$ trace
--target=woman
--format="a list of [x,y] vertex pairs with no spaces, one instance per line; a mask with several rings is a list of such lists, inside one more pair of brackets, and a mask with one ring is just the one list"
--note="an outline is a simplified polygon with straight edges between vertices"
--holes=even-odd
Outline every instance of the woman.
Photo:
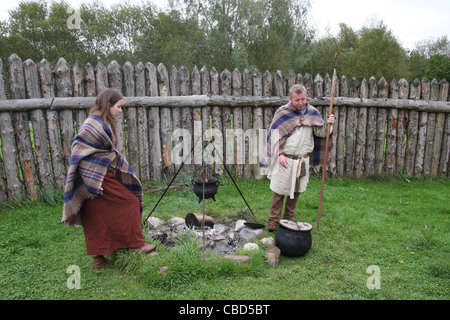
[[113,89],[106,89],[98,94],[95,103],[72,144],[71,155],[66,182],[62,223],[68,225],[83,226],[86,243],[87,254],[93,256],[95,269],[101,268],[110,260],[103,256],[121,248],[129,248],[133,251],[152,252],[157,246],[146,244],[142,233],[141,224],[143,209],[143,197],[141,184],[123,155],[115,147],[117,140],[115,120],[121,112],[122,95]]

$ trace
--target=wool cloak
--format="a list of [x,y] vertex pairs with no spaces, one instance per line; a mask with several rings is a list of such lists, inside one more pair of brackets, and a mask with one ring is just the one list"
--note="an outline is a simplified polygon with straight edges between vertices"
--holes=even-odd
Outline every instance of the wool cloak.
[[[288,137],[293,133],[296,128],[303,126],[320,127],[326,124],[317,109],[312,106],[308,103],[306,107],[307,108],[304,115],[289,102],[289,103],[279,108],[274,115],[268,134],[266,142],[261,154],[259,166],[262,168],[270,168],[273,163],[273,161],[278,155],[278,151],[285,143]],[[314,149],[311,157],[310,164],[314,166],[323,164],[326,150],[326,139],[314,136]],[[332,146],[332,141],[330,138],[328,151],[329,153]]]
[[104,177],[107,173],[108,169],[114,169],[120,182],[138,198],[140,206],[141,219],[143,211],[143,198],[142,185],[123,155],[114,146],[114,136],[109,125],[104,122],[102,118],[92,115],[90,115],[85,121],[82,126],[72,145],[70,161],[67,173],[64,198],[63,214],[61,222],[67,225],[81,226],[81,216],[78,214],[85,200],[91,198],[101,195],[101,189]]

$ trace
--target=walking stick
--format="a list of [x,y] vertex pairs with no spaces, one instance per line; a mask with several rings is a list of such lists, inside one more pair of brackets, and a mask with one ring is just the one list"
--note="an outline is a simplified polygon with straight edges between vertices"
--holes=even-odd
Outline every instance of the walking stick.
[[[319,207],[317,225],[317,230],[319,230],[321,214],[322,204],[323,198],[324,180],[325,182],[327,164],[328,160],[329,141],[330,129],[331,125],[328,125],[327,128],[326,142],[325,147],[325,151],[324,162],[322,170],[322,177]],[[333,110],[333,106],[336,87],[337,75],[337,53],[335,54],[334,65],[334,69],[332,81],[332,87],[330,100],[330,104],[329,115],[331,115]]]

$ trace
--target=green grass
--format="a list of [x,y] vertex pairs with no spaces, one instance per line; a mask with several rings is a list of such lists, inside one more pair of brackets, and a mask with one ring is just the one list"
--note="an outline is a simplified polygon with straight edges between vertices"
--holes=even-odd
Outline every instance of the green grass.
[[[449,245],[450,183],[447,178],[431,178],[425,179],[376,177],[371,179],[331,179],[326,181],[320,230],[312,230],[313,246],[305,257],[293,258],[282,256],[278,267],[270,267],[265,262],[264,251],[266,247],[259,242],[261,250],[253,253],[250,264],[240,265],[203,253],[198,242],[185,236],[172,250],[159,245],[154,256],[120,250],[111,254],[112,262],[100,270],[94,270],[92,257],[86,256],[83,229],[60,225],[62,202],[53,202],[60,194],[42,193],[40,201],[31,203],[27,201],[0,204],[0,299],[60,300],[75,299],[147,299],[156,300],[249,299],[264,300],[268,299],[373,300],[398,299],[419,300],[446,300],[450,298]],[[236,181],[256,216],[252,218],[231,180],[223,176],[215,202],[209,199],[206,203],[206,214],[212,216],[216,222],[229,223],[243,217],[267,224],[271,195],[268,181]],[[174,216],[182,217],[191,212],[202,212],[202,205],[190,190],[169,190],[152,215],[167,221]],[[295,218],[316,225],[320,190],[320,179],[311,179],[307,192],[300,196]],[[81,290],[67,288],[67,280],[73,274],[66,271],[72,264],[80,268]],[[373,273],[366,272],[371,265],[378,266],[380,271],[380,289],[369,289],[366,282]],[[162,193],[148,194],[144,197],[145,205],[144,216],[148,215]],[[261,237],[275,236],[266,229]],[[165,273],[157,272],[164,266],[169,267]]]

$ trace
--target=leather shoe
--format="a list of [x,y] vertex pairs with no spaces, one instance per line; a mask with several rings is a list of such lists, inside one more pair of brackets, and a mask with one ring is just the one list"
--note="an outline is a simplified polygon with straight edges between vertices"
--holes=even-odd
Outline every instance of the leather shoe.
[[276,231],[278,227],[276,223],[272,222],[269,222],[269,226],[268,228],[270,232],[272,232]]
[[156,249],[156,245],[144,244],[143,246],[136,248],[130,249],[131,252],[136,252],[140,251],[145,253],[149,253],[155,250]]
[[94,261],[94,265],[93,268],[95,269],[99,269],[103,267],[106,263],[110,261],[110,259],[105,257],[102,255],[96,255],[98,256],[93,256]]

